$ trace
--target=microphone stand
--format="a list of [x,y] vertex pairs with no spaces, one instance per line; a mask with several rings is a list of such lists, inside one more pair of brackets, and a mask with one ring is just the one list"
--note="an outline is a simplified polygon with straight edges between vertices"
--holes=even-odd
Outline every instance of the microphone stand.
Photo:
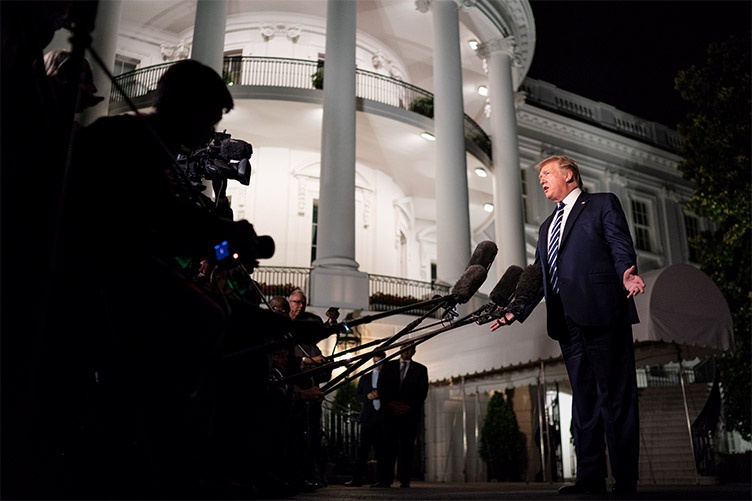
[[[424,302],[422,302],[428,304],[435,304],[428,312],[411,322],[400,331],[396,333],[377,347],[380,349],[385,349],[400,338],[411,331],[427,317],[434,314],[438,309],[442,307],[441,303],[446,301],[451,297],[440,297]],[[368,359],[364,357],[338,376],[327,383],[321,390],[326,394],[341,381],[347,377],[351,373],[366,363]],[[371,321],[377,318],[382,318],[387,315],[378,314],[372,316],[367,321]],[[410,308],[404,307],[397,310],[406,311],[415,307],[415,304]],[[361,319],[355,321],[366,319],[366,316]],[[388,314],[393,312],[384,312]],[[362,324],[367,322],[358,322]]]
[[[433,314],[440,308],[445,308],[450,315],[445,314],[443,318],[453,318],[458,314],[452,309],[454,305],[461,301],[464,296],[470,297],[469,290],[465,291],[468,287],[473,286],[473,295],[487,277],[486,269],[479,265],[474,265],[469,267],[455,285],[452,294],[444,296],[437,296],[429,300],[409,305],[389,311],[356,319],[349,323],[336,324],[326,329],[337,332],[342,325],[349,332],[351,325],[358,325],[406,311],[413,310],[418,307],[433,305],[431,309],[418,318],[411,322],[407,326],[379,345],[377,349],[386,350],[401,337],[417,328],[420,323]],[[359,360],[326,384],[321,390],[326,394],[336,387],[353,372],[366,363],[367,359],[363,356],[359,356]],[[324,365],[313,370],[328,370],[332,365]],[[473,268],[480,269],[480,273]],[[472,314],[465,318],[471,318]]]
[[363,358],[366,358],[372,354],[372,352],[367,352],[346,360],[342,360],[334,362],[324,363],[291,375],[286,377],[279,381],[280,384],[285,384],[294,383],[299,380],[313,377],[319,373],[331,371],[337,368],[345,366],[352,363],[354,359],[359,360]]
[[[337,323],[323,328],[323,332],[329,333],[325,336],[320,336],[320,339],[324,339],[330,335],[339,331],[344,327],[345,332],[350,332],[350,326],[355,326],[393,315],[430,305],[440,304],[421,317],[415,324],[413,328],[427,317],[435,313],[439,307],[446,306],[441,303],[453,299],[452,295],[438,296],[430,300],[415,303],[392,310],[359,318],[349,322]],[[283,347],[295,344],[300,347],[292,334],[286,332],[284,336],[280,339],[251,347],[232,353],[231,356],[241,355],[247,353],[262,350],[270,352]],[[331,357],[340,356],[361,350],[366,346],[370,346],[382,342],[386,338],[367,343],[333,355]],[[410,330],[402,333],[403,334],[410,332]],[[318,368],[310,370],[318,370]]]
[[[383,341],[376,349],[385,349],[399,338],[412,331],[424,320],[435,313],[440,308],[447,308],[447,302],[454,299],[454,295],[436,296],[430,300],[415,303],[384,312],[359,318],[349,322],[344,322],[330,326],[326,330],[345,328],[345,332],[350,331],[350,327],[372,322],[372,321],[433,304],[430,310],[409,324],[402,330],[385,341],[377,340],[367,344],[370,346]],[[350,364],[352,359],[344,361],[334,362],[316,367],[285,378],[283,382],[290,382]],[[342,373],[333,380],[329,381],[323,390],[331,385],[335,384],[362,365],[367,361],[368,353],[354,357],[359,359],[356,364]],[[361,350],[364,346],[359,346],[336,354],[340,356]]]
[[[343,351],[332,354],[330,358],[338,358],[352,353],[361,351],[366,348],[376,345],[385,341],[390,338],[381,338],[354,347]],[[412,332],[423,330],[440,324],[444,324],[446,322],[443,320],[418,328],[414,329]],[[410,341],[403,341],[405,342],[394,343],[394,345],[401,345]]]
[[[444,332],[473,323],[479,323],[487,314],[488,304],[460,319],[450,324],[406,341],[399,343],[395,343],[395,345],[403,345],[403,348],[391,354],[369,367],[342,381],[338,379],[333,381],[322,389],[326,395],[335,391],[341,386],[369,372],[375,368],[400,355],[412,346],[416,346]],[[374,350],[366,354],[369,355],[378,350]]]
[[[376,349],[356,355],[349,359],[331,362],[317,366],[281,379],[276,383],[283,384],[293,383],[300,379],[311,377],[319,373],[328,371],[351,364],[354,359],[371,358],[376,351],[380,351],[378,346]],[[413,343],[415,338],[393,343],[389,348],[400,347]],[[382,342],[388,338],[383,338],[367,343],[368,346]],[[335,355],[341,355],[362,349],[362,346]],[[348,381],[358,377],[368,371],[361,371],[361,372],[349,378]],[[394,357],[390,355],[386,358],[390,359]],[[396,354],[400,354],[401,351]]]
[[[343,322],[332,325],[329,329],[337,328],[337,331],[344,326],[345,332],[349,332],[351,327],[369,323],[386,317],[429,306],[433,306],[439,303],[445,302],[453,298],[452,294],[443,296],[437,296],[432,299],[410,304],[387,311],[354,319],[348,322]],[[434,313],[439,308],[433,307],[429,313],[421,317],[421,321],[428,316]]]

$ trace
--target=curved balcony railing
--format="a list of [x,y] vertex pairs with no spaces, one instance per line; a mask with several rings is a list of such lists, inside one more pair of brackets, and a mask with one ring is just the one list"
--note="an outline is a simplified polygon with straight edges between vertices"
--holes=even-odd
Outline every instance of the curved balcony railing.
[[[383,275],[369,274],[369,302],[368,309],[372,311],[388,311],[431,299],[436,295],[449,295],[449,286],[432,282],[425,282]],[[258,266],[250,277],[257,282],[262,293],[266,296],[267,300],[276,295],[288,296],[294,289],[302,289],[306,295],[310,297],[310,274],[311,268],[299,267],[267,266]],[[404,312],[409,315],[423,315],[425,311],[418,309]]]
[[[318,61],[271,57],[241,56],[224,58],[223,77],[228,85],[239,86],[282,87],[314,90],[323,88],[323,66]],[[425,90],[394,78],[363,70],[356,69],[356,97],[417,113],[433,119],[433,94]],[[165,63],[132,71],[115,77],[116,84],[111,92],[110,103],[117,103],[133,98],[144,96],[155,89],[159,79],[169,66],[175,63]],[[491,154],[491,140],[481,127],[465,114],[464,119],[465,138],[471,152],[477,155],[486,156],[485,160],[490,164]]]

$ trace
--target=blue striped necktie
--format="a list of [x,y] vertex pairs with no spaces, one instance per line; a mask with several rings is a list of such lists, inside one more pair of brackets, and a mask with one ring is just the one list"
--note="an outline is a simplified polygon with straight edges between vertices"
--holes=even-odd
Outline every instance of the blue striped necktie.
[[559,291],[558,274],[557,259],[561,232],[561,228],[565,204],[562,202],[557,203],[557,211],[555,215],[551,236],[548,248],[548,262],[550,273],[550,279],[552,290],[558,293]]

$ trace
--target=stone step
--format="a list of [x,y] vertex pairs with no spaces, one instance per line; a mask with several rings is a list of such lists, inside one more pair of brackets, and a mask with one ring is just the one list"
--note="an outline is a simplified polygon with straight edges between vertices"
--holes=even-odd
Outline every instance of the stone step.
[[649,429],[646,424],[641,422],[640,439],[641,441],[646,440],[650,440],[669,441],[674,440],[689,444],[689,433],[686,427],[683,428],[679,427],[662,430],[654,429]]
[[[668,485],[695,485],[698,479],[694,461],[694,454],[690,445],[685,408],[685,400],[680,387],[649,387],[641,390],[639,403],[640,413],[640,462],[639,466],[640,484],[647,485],[653,484]],[[686,400],[690,421],[694,421],[704,406],[710,392],[710,386],[703,384],[693,384],[686,387]],[[718,480],[711,477],[704,482],[713,483]]]
[[641,463],[641,468],[655,469],[663,471],[664,470],[684,470],[688,469],[694,472],[695,468],[694,461],[684,458],[675,457],[672,459],[660,456],[656,456],[652,457],[644,457]]

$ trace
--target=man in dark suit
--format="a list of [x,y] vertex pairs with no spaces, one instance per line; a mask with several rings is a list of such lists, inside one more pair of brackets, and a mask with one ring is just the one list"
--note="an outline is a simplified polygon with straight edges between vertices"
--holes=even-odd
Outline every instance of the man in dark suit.
[[378,381],[378,394],[383,409],[382,452],[377,461],[377,470],[378,482],[371,487],[390,487],[394,479],[394,466],[396,460],[400,485],[403,489],[410,487],[414,447],[420,422],[423,416],[423,405],[428,393],[428,374],[426,366],[412,360],[416,351],[413,343],[403,348],[399,361],[389,361],[383,368]]
[[[353,479],[343,485],[352,487],[361,486],[366,477],[367,464],[372,446],[376,458],[380,456],[382,420],[381,403],[379,398],[377,386],[379,376],[384,364],[374,365],[373,370],[360,378],[356,392],[356,400],[362,404],[359,416],[359,427],[360,435]],[[372,361],[376,364],[387,357],[384,351],[378,350],[373,353]]]
[[538,163],[539,180],[546,197],[557,204],[557,209],[540,227],[534,265],[542,275],[538,290],[522,309],[507,312],[490,326],[492,331],[515,320],[524,321],[544,296],[546,301],[548,336],[559,341],[572,388],[573,400],[572,415],[577,464],[576,484],[560,487],[559,494],[603,493],[606,489],[606,445],[615,483],[613,489],[615,493],[630,494],[635,493],[638,474],[639,426],[632,324],[639,322],[633,296],[644,291],[645,283],[636,271],[636,254],[625,215],[617,197],[610,193],[584,194],[578,166],[572,159],[562,156],[552,156]]

